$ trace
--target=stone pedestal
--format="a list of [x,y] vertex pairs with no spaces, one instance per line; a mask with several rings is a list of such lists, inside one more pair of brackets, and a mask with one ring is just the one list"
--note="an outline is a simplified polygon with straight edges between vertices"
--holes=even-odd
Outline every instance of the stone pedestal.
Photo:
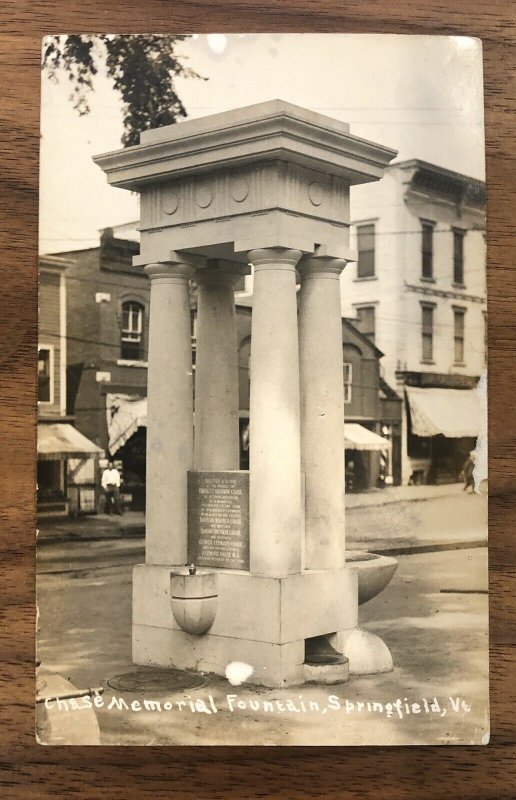
[[304,683],[305,679],[305,638],[332,633],[344,636],[356,628],[358,619],[357,590],[357,570],[351,567],[320,571],[306,571],[283,577],[268,577],[232,570],[200,568],[199,573],[212,572],[217,576],[218,605],[214,621],[207,634],[196,636],[185,633],[175,620],[172,612],[170,590],[170,567],[139,565],[133,569],[133,660],[139,664],[151,664],[210,672],[224,676],[227,666],[233,661],[245,662],[254,669],[248,682],[277,688]]
[[348,660],[347,658],[340,664],[314,665],[305,663],[304,668],[304,677],[306,683],[314,683],[320,685],[335,685],[347,682],[350,673]]
[[393,670],[393,660],[389,649],[383,640],[377,635],[367,630],[356,627],[354,629],[343,632],[337,635],[334,640],[336,646],[346,653],[349,663],[349,675],[368,675],[389,672]]

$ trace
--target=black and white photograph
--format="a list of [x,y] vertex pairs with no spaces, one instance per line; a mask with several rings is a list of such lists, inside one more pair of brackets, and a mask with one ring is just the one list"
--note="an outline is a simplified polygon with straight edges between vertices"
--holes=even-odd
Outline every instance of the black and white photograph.
[[43,745],[222,745],[313,746],[487,745],[490,737],[489,693],[486,204],[482,43],[466,36],[259,33],[159,35],[108,33],[48,36],[42,42],[40,167],[37,458],[37,520],[36,741]]

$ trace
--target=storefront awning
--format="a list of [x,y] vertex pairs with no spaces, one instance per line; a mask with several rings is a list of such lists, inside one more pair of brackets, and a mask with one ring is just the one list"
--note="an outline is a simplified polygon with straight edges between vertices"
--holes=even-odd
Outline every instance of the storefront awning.
[[104,451],[88,439],[69,423],[53,423],[49,424],[39,423],[37,431],[37,454],[39,460],[61,460],[67,458],[87,458],[97,455],[104,456]]
[[387,439],[369,430],[360,424],[354,423],[345,423],[345,450],[380,451],[391,449],[391,442]]
[[114,454],[123,446],[139,427],[146,426],[147,422],[147,398],[123,394],[106,394],[107,427],[110,453]]
[[[107,408],[107,419],[109,443],[109,452],[114,455],[136,431],[140,427],[147,425],[147,399],[121,394],[108,394],[106,398]],[[356,423],[345,423],[345,450],[369,450],[382,451],[391,448],[391,442],[385,438]]]
[[472,389],[461,390],[457,389],[405,387],[410,409],[412,432],[416,435],[422,437],[429,437],[440,434],[450,438],[476,437],[480,434],[481,420],[481,411],[479,397],[476,390]]

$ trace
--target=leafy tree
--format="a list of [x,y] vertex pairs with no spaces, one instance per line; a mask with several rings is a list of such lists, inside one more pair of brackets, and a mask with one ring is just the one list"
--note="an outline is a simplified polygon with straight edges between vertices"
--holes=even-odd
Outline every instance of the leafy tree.
[[174,86],[174,78],[178,76],[200,78],[198,74],[183,64],[184,58],[176,54],[176,44],[190,37],[182,35],[177,36],[161,35],[118,35],[100,34],[87,35],[47,36],[44,41],[42,66],[51,80],[57,82],[62,74],[67,75],[73,87],[70,97],[74,107],[81,116],[90,112],[88,97],[93,88],[93,77],[103,69],[122,98],[124,132],[121,140],[124,146],[138,144],[140,132],[151,128],[175,123],[179,118],[188,116]]

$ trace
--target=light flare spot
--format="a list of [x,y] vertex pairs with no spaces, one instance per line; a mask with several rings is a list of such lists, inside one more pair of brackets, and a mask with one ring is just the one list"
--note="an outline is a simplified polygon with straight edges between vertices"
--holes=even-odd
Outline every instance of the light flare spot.
[[213,52],[220,55],[224,52],[228,43],[228,37],[224,34],[208,34],[207,39],[208,45]]
[[240,685],[250,678],[254,671],[252,666],[244,662],[233,661],[228,664],[225,671],[225,675],[230,684],[234,686]]

